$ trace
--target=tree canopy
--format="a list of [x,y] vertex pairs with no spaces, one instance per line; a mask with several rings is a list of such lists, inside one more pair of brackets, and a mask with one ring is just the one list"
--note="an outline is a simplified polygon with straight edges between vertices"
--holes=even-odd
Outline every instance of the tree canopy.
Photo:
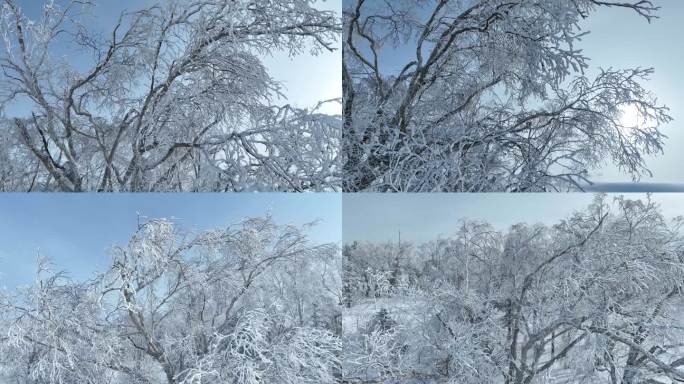
[[[320,106],[308,109],[274,104],[282,94],[281,84],[271,77],[261,58],[276,52],[313,55],[333,51],[341,28],[336,13],[317,9],[314,0],[240,0],[164,1],[140,10],[122,13],[107,35],[96,33],[88,16],[91,1],[72,0],[60,4],[48,0],[38,18],[29,19],[15,0],[1,0],[0,5],[0,30],[5,48],[0,54],[0,190],[10,191],[308,191],[339,190],[340,181],[338,161],[341,118],[320,112]],[[2,119],[2,108],[16,108],[18,102],[29,110],[17,117]],[[70,61],[64,52],[91,57],[86,68]]]
[[[344,191],[560,191],[581,189],[589,183],[590,171],[602,164],[612,163],[636,179],[649,172],[644,156],[662,152],[664,140],[660,127],[671,120],[668,112],[642,84],[654,70],[650,68],[607,68],[590,78],[587,72],[590,61],[577,46],[586,32],[581,29],[581,22],[603,7],[615,8],[615,17],[620,17],[619,10],[635,12],[649,22],[657,17],[658,8],[650,1],[544,0],[405,0],[397,1],[345,0],[344,15],[343,77],[344,99],[343,104]],[[638,121],[635,127],[622,118],[626,108],[634,110]]]
[[41,257],[35,283],[0,295],[0,381],[25,384],[92,383],[188,384],[221,383],[264,384],[335,383],[340,374],[339,362],[341,323],[337,245],[310,242],[302,228],[277,224],[269,217],[252,218],[233,226],[192,234],[167,220],[152,220],[141,223],[127,244],[112,247],[110,268],[87,281],[73,281],[66,272],[57,272],[47,259]]
[[650,200],[632,200],[620,197],[611,203],[605,196],[598,196],[590,206],[552,225],[521,223],[500,231],[483,221],[465,221],[454,235],[419,244],[387,245],[368,243],[346,243],[343,253],[344,260],[345,344],[343,365],[346,379],[356,383],[410,383],[420,380],[431,383],[495,383],[518,384],[542,382],[602,382],[614,384],[665,383],[684,381],[684,351],[681,314],[684,307],[684,241],[681,218],[665,219],[658,205]]

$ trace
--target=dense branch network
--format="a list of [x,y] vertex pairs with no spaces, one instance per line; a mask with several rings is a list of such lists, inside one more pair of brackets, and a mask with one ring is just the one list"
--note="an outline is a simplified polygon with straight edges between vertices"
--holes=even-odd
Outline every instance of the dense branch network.
[[248,219],[238,225],[194,235],[183,231],[167,220],[153,220],[142,223],[127,245],[112,248],[112,263],[106,272],[86,282],[73,281],[64,273],[54,272],[46,259],[41,259],[35,284],[0,296],[0,382],[57,384],[62,383],[89,383],[182,384],[225,383],[263,384],[336,383],[340,375],[339,365],[341,314],[338,309],[339,279],[335,266],[338,259],[337,246],[330,244],[313,244],[299,227],[276,225],[270,217]]
[[[664,136],[658,128],[671,120],[666,108],[658,104],[654,96],[639,84],[652,73],[652,69],[604,69],[593,79],[587,78],[588,60],[575,46],[584,34],[579,23],[599,7],[627,8],[652,21],[658,8],[649,1],[620,2],[587,0],[454,0],[416,1],[355,0],[346,2],[344,11],[343,104],[344,191],[538,191],[582,189],[589,181],[590,169],[610,161],[635,178],[649,173],[643,157],[662,152]],[[636,109],[639,121],[635,128],[621,118],[626,108]]]
[[383,244],[357,242],[346,244],[343,250],[345,323],[344,375],[352,383],[491,383],[524,384],[543,382],[566,383],[595,382],[623,384],[680,382],[684,380],[684,351],[681,315],[684,305],[684,239],[682,235],[682,219],[666,220],[654,201],[617,198],[612,204],[605,196],[597,196],[590,206],[553,226],[518,224],[505,231],[496,230],[486,222],[464,221],[455,235],[416,245],[406,242]]
[[[270,77],[260,58],[276,52],[315,55],[331,51],[341,29],[335,12],[317,10],[312,0],[204,1],[168,1],[134,12],[122,13],[110,34],[101,36],[85,27],[90,2],[72,0],[62,7],[48,1],[39,19],[29,20],[15,0],[1,0],[0,5],[0,32],[4,39],[4,52],[0,54],[0,106],[23,117],[0,119],[0,158],[4,159],[0,175],[0,189],[10,191],[229,191],[262,190],[297,191],[339,189],[338,149],[340,145],[340,117],[320,112],[321,105],[309,110],[272,104],[273,99],[282,96],[280,84]],[[66,61],[60,54],[65,48],[91,66]]]

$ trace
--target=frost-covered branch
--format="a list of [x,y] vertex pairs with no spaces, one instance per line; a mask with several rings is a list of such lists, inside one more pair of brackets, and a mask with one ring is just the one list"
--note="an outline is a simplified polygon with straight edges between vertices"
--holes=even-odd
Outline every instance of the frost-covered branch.
[[[238,225],[195,234],[182,230],[168,220],[152,220],[142,223],[127,245],[112,248],[112,263],[107,271],[87,282],[75,282],[60,272],[53,272],[43,261],[35,285],[0,296],[0,326],[4,330],[0,339],[0,377],[19,383],[106,382],[192,384],[235,382],[250,384],[281,383],[335,383],[339,380],[340,324],[341,317],[336,297],[323,291],[322,286],[336,287],[336,277],[320,272],[338,257],[335,245],[311,243],[301,227],[276,225],[270,217],[247,219]],[[295,281],[288,278],[294,269],[301,275]]]
[[[425,2],[409,0],[392,2],[351,1],[344,10],[343,108],[344,190],[351,191],[549,191],[577,190],[590,183],[590,171],[600,164],[612,162],[635,179],[650,174],[644,157],[663,152],[664,137],[659,128],[671,120],[667,110],[641,84],[652,74],[652,69],[605,69],[592,79],[587,76],[588,60],[576,46],[585,34],[578,26],[581,19],[588,17],[599,7],[616,7],[634,11],[650,21],[659,9],[648,1],[618,2],[586,0],[444,1]],[[622,118],[626,110],[636,110],[638,122],[634,128]],[[400,51],[409,56],[398,67],[391,63],[392,51]]]
[[[0,6],[1,32],[5,46],[0,56],[0,105],[18,118],[0,119],[1,155],[7,159],[1,187],[6,190],[55,191],[241,191],[249,190],[318,191],[339,189],[338,154],[340,117],[319,112],[317,107],[306,109],[274,104],[282,95],[281,84],[271,77],[261,58],[275,52],[316,55],[332,51],[341,27],[336,13],[318,10],[313,0],[211,1],[172,1],[121,14],[110,34],[101,37],[87,28],[89,2],[71,0],[62,6],[48,1],[39,19],[29,19],[15,0],[3,0]],[[86,67],[65,61],[57,55],[63,48],[86,53]],[[28,114],[9,109],[18,103],[27,105]],[[26,159],[31,163],[31,172],[23,172]]]

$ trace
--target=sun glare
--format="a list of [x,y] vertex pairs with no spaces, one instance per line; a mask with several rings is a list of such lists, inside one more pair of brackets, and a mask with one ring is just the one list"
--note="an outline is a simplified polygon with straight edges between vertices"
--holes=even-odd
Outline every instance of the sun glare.
[[637,106],[631,104],[620,107],[621,112],[621,116],[619,120],[620,124],[626,130],[630,130],[638,128],[642,123],[639,112]]

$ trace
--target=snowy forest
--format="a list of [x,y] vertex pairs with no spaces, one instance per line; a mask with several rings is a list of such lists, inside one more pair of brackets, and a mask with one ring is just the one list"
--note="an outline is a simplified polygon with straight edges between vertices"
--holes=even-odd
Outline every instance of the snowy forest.
[[203,384],[207,383],[258,384],[336,383],[340,380],[341,324],[340,250],[336,244],[317,244],[308,239],[308,226],[279,225],[269,216],[244,220],[236,225],[196,233],[183,228],[171,221],[158,219],[141,222],[127,244],[111,247],[111,262],[107,270],[86,281],[75,281],[44,257],[40,258],[34,284],[12,291],[0,291],[0,383],[5,384],[119,384]]
[[[100,22],[92,16],[92,8],[105,3],[92,0],[44,0],[42,11],[30,16],[21,6],[33,7],[35,1],[1,0],[0,11],[0,191],[328,191],[341,189],[339,158],[341,116],[324,113],[321,108],[341,100],[321,100],[318,106],[302,107],[286,103],[283,84],[271,76],[263,58],[278,53],[293,56],[340,55],[336,47],[342,29],[339,13],[317,9],[316,0],[165,0],[138,10],[122,11],[117,21],[103,33],[93,27]],[[146,6],[141,0],[135,7]]]
[[666,219],[660,207],[649,198],[634,200],[597,195],[591,204],[552,225],[520,223],[502,231],[483,221],[463,220],[453,235],[438,238],[418,244],[398,241],[386,243],[346,242],[343,247],[343,374],[346,383],[365,384],[375,383],[394,384],[442,383],[461,384],[570,384],[593,383],[628,384],[667,384],[684,382],[684,247],[683,218]]
[[414,192],[498,191],[502,192],[583,190],[591,181],[591,171],[608,163],[635,181],[651,174],[645,157],[661,154],[665,149],[662,126],[672,120],[668,109],[645,87],[654,69],[645,67],[622,68],[620,63],[610,63],[608,68],[595,68],[580,48],[586,21],[603,8],[617,19],[629,13],[639,15],[642,22],[657,22],[659,6],[648,0],[611,1],[585,0],[344,0],[343,15],[343,163],[343,191]]

